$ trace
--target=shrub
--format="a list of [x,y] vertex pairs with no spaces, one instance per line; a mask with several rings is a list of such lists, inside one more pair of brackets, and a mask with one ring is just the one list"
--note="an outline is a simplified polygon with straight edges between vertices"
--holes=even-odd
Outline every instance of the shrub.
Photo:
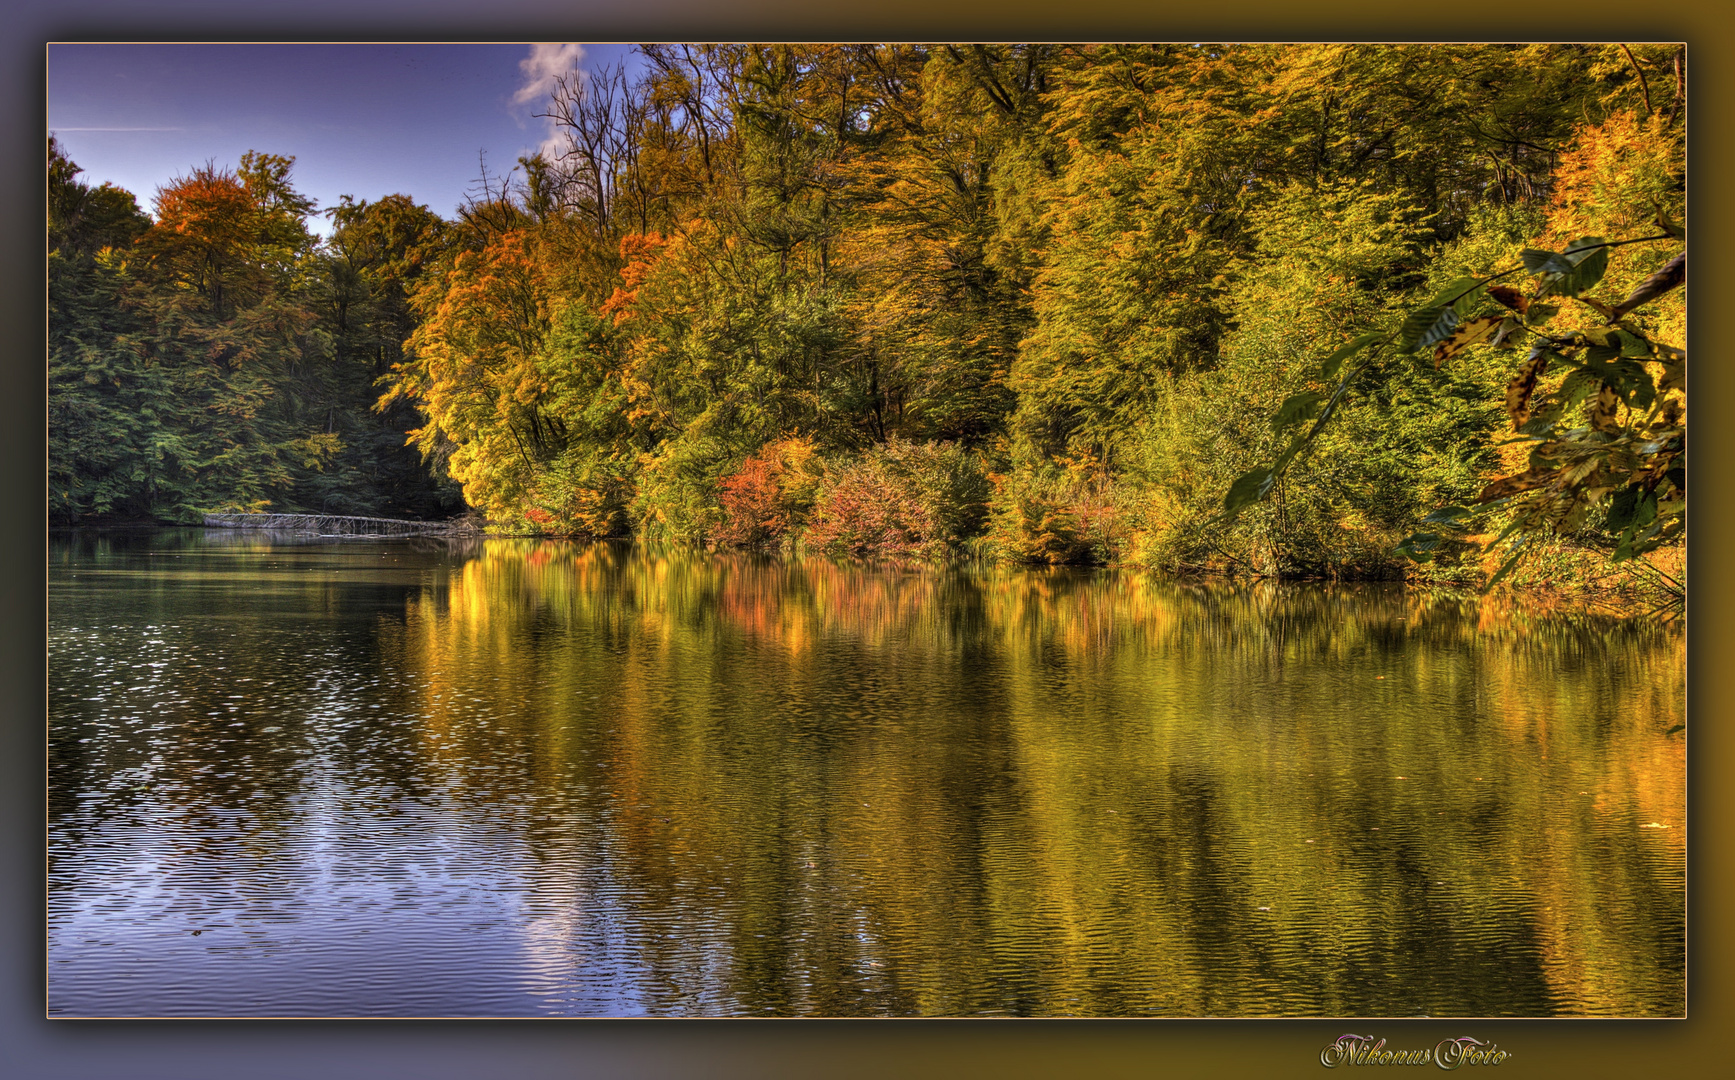
[[824,468],[810,439],[790,437],[768,443],[744,461],[738,470],[719,483],[720,522],[710,536],[720,543],[741,546],[760,546],[783,542],[808,519],[824,477]]
[[707,538],[722,520],[716,501],[717,484],[728,459],[722,447],[713,438],[681,436],[664,442],[655,452],[641,455],[637,487],[628,509],[636,534],[647,539],[701,541]]
[[958,548],[983,529],[989,485],[981,456],[952,443],[916,443],[894,437],[855,461],[831,466],[819,483],[803,540],[812,549],[861,554],[889,554],[938,555]]
[[1106,497],[1102,488],[1056,470],[1024,469],[996,478],[989,531],[995,553],[1017,562],[1052,565],[1094,565],[1110,561],[1117,555],[1119,516],[1111,498]]
[[954,548],[980,533],[984,527],[991,488],[981,455],[973,453],[954,443],[916,443],[893,437],[873,453],[890,477],[921,506],[932,526],[934,539]]
[[720,543],[741,546],[757,546],[780,541],[789,530],[789,516],[783,505],[779,479],[784,470],[773,443],[768,445],[746,459],[738,470],[721,482],[719,492],[722,521],[713,531],[712,537]]
[[911,487],[889,472],[883,462],[871,457],[835,469],[816,503],[803,539],[811,549],[850,554],[928,554],[944,548],[944,542],[936,537],[936,522]]
[[523,517],[536,531],[560,535],[575,535],[596,538],[620,536],[628,532],[627,507],[632,494],[632,481],[616,463],[608,459],[569,455],[557,460],[538,476],[524,498]]

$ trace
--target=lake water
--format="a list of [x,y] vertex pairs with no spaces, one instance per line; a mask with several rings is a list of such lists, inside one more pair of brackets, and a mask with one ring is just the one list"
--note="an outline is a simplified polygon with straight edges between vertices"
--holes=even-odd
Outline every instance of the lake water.
[[1678,1016],[1685,1012],[1685,757],[1683,634],[1674,625],[1399,588],[1175,583],[1125,573],[846,564],[607,544],[421,540],[322,541],[203,530],[55,535],[50,548],[48,988],[50,1014],[93,1016],[980,1016]]

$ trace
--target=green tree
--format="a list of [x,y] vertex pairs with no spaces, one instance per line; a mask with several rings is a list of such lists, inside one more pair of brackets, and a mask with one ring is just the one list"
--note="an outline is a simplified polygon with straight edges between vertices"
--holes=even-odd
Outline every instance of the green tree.
[[346,197],[329,212],[335,226],[318,263],[310,295],[332,338],[332,356],[316,384],[299,390],[311,411],[325,410],[323,429],[340,436],[342,447],[324,470],[307,476],[297,493],[300,501],[326,512],[433,518],[463,510],[461,490],[445,476],[440,458],[425,459],[408,437],[421,419],[411,404],[399,398],[378,408],[380,385],[405,358],[404,345],[417,328],[410,298],[447,245],[448,223],[404,195],[390,195],[372,203]]
[[[108,187],[91,189],[76,182],[77,168],[50,142],[50,514],[59,521],[114,516],[192,522],[214,509],[308,509],[362,513],[429,506],[426,481],[384,463],[381,441],[403,442],[402,426],[392,437],[372,415],[373,382],[389,359],[377,347],[405,333],[401,294],[393,311],[390,283],[374,290],[362,279],[393,260],[413,259],[414,238],[373,262],[326,254],[305,226],[314,205],[291,184],[292,158],[249,152],[236,171],[205,165],[159,189],[154,222],[139,212],[130,195]],[[382,297],[385,313],[360,311]]]

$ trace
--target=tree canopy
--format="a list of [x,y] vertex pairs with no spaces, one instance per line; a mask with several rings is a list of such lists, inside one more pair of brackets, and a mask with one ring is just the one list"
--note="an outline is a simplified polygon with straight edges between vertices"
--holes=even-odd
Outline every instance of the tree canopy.
[[332,237],[315,239],[287,157],[250,152],[233,168],[203,165],[159,189],[148,218],[125,191],[80,185],[76,167],[50,143],[51,514],[61,521],[122,513],[181,521],[218,506],[448,514],[466,505],[508,529],[588,536],[629,535],[868,552],[964,550],[1024,560],[1342,576],[1492,576],[1488,545],[1652,557],[1678,540],[1685,491],[1683,266],[1685,54],[1677,45],[736,45],[644,45],[638,71],[572,72],[546,101],[558,147],[492,177],[448,220],[400,195],[330,207]]

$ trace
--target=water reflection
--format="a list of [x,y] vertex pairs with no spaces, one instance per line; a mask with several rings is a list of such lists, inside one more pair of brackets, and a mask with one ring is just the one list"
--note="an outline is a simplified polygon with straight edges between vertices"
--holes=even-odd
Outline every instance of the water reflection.
[[423,539],[287,545],[265,538],[193,532],[57,537],[51,554],[51,1008],[82,1015],[1681,1015],[1684,1010],[1684,765],[1682,649],[1678,628],[1398,588],[1179,585],[1113,573],[841,564],[603,544]]

